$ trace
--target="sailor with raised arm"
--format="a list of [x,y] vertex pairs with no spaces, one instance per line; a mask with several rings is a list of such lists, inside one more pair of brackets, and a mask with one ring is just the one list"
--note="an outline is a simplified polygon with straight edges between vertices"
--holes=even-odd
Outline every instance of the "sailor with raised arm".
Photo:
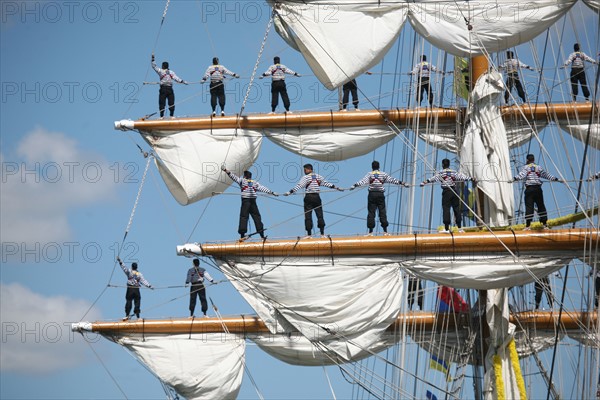
[[438,72],[443,73],[443,71],[438,70],[438,68],[431,64],[427,62],[427,58],[426,55],[421,55],[421,62],[417,63],[409,74],[417,76],[418,82],[416,96],[416,100],[418,105],[420,105],[422,100],[423,92],[427,92],[430,106],[433,106],[433,102],[434,94],[431,88],[430,81],[430,74],[433,72]]
[[313,167],[310,163],[303,166],[305,175],[300,180],[296,186],[283,195],[287,196],[301,189],[305,189],[304,205],[305,227],[307,234],[307,238],[311,237],[313,228],[312,211],[314,210],[317,220],[317,225],[320,230],[321,236],[324,236],[325,222],[323,216],[322,202],[320,196],[320,186],[322,186],[342,191],[342,189],[329,182],[323,177],[313,171]]
[[593,64],[598,64],[598,62],[584,53],[580,51],[580,47],[579,43],[574,43],[574,50],[561,68],[564,68],[570,64],[572,64],[570,75],[573,102],[575,102],[578,94],[578,84],[580,84],[586,101],[589,101],[590,93],[587,84],[585,72],[585,60]]
[[194,317],[194,312],[196,304],[196,298],[199,297],[201,304],[201,309],[205,317],[207,317],[208,306],[206,296],[206,289],[204,283],[205,278],[212,283],[215,283],[213,279],[210,275],[204,268],[200,267],[199,259],[195,258],[193,261],[193,266],[188,270],[185,285],[191,284],[190,291],[190,298],[189,305],[190,317]]
[[252,180],[252,173],[249,171],[244,171],[242,179],[227,169],[224,164],[221,169],[235,182],[241,187],[241,204],[239,222],[238,232],[240,235],[240,241],[246,240],[248,237],[246,236],[248,225],[249,216],[252,216],[257,232],[259,233],[261,238],[265,239],[264,228],[259,210],[257,206],[257,192],[263,192],[275,196],[279,196],[279,195],[257,181]]
[[160,119],[164,118],[165,108],[168,100],[170,117],[174,119],[175,103],[175,97],[173,89],[173,81],[187,85],[188,83],[177,76],[174,71],[169,69],[169,63],[165,61],[162,64],[162,68],[158,68],[155,62],[155,57],[153,53],[151,56],[151,63],[152,67],[159,76],[160,80],[159,99],[159,105]]
[[224,84],[224,76],[229,75],[235,78],[239,78],[238,74],[232,72],[222,65],[219,64],[219,58],[213,57],[212,64],[207,69],[200,83],[205,83],[207,79],[210,79],[210,86],[209,86],[211,97],[212,116],[215,117],[216,113],[217,99],[221,110],[221,116],[225,116],[224,108],[226,99],[225,97]]
[[375,215],[378,211],[381,226],[384,232],[384,235],[388,235],[387,228],[389,224],[387,218],[385,199],[384,193],[385,189],[384,184],[389,183],[407,187],[407,184],[391,176],[384,172],[379,170],[380,166],[379,161],[372,161],[372,171],[368,173],[360,180],[351,186],[349,190],[354,190],[356,187],[368,185],[368,202],[367,206],[368,210],[367,223],[367,227],[369,230],[368,236],[372,236],[375,225]]
[[276,108],[278,104],[279,94],[281,96],[286,112],[290,112],[290,102],[286,87],[285,78],[285,74],[293,75],[299,77],[300,75],[284,65],[280,63],[280,57],[276,56],[274,59],[274,64],[269,67],[262,75],[261,78],[268,76],[272,77],[271,91],[272,97],[271,106],[272,110],[271,113],[275,113]]
[[510,95],[513,85],[517,88],[517,92],[523,103],[527,103],[525,92],[521,83],[519,76],[519,69],[525,69],[534,70],[531,67],[521,62],[515,58],[512,51],[507,51],[507,60],[498,68],[505,70],[507,75],[505,97],[505,101],[508,105]]
[[126,316],[122,320],[129,320],[132,307],[132,301],[134,304],[134,313],[138,319],[140,316],[141,298],[140,289],[140,285],[153,289],[152,285],[148,282],[138,270],[138,266],[136,262],[133,262],[130,269],[125,266],[119,257],[116,258],[123,271],[127,277],[127,285],[125,311]]
[[456,190],[456,182],[470,181],[475,182],[474,178],[468,176],[457,172],[457,171],[450,169],[450,159],[442,159],[442,170],[437,173],[432,177],[422,182],[419,186],[423,186],[428,183],[437,182],[441,182],[442,192],[442,204],[444,229],[441,233],[450,233],[450,225],[451,221],[450,212],[450,208],[452,208],[456,225],[460,233],[461,232],[465,232],[461,229],[462,223],[459,210],[460,204],[460,197]]
[[553,181],[561,181],[547,172],[540,166],[534,163],[535,158],[533,154],[526,155],[527,164],[521,170],[519,174],[514,177],[514,181],[525,180],[525,201],[526,213],[525,217],[526,221],[526,226],[524,230],[530,230],[530,226],[534,215],[534,205],[536,206],[540,221],[543,225],[544,229],[550,229],[547,225],[547,212],[544,202],[541,178]]

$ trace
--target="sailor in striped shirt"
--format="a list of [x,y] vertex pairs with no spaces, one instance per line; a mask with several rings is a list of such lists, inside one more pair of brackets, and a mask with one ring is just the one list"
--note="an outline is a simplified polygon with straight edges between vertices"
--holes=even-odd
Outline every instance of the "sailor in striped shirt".
[[343,189],[337,187],[333,184],[327,181],[321,175],[314,173],[312,164],[306,164],[303,166],[305,175],[300,180],[297,185],[288,192],[284,193],[285,197],[301,189],[305,189],[304,205],[305,229],[309,238],[312,234],[313,225],[312,216],[312,211],[314,210],[317,220],[317,225],[320,230],[321,235],[324,236],[325,222],[323,216],[322,202],[319,194],[321,185],[322,186],[343,191]]
[[159,99],[159,110],[161,120],[164,116],[165,108],[168,100],[170,116],[173,118],[175,109],[175,95],[172,86],[174,81],[188,85],[188,83],[177,76],[174,71],[169,69],[169,63],[165,61],[162,64],[162,68],[158,68],[155,62],[155,57],[153,53],[151,56],[151,66],[159,76],[160,80]]
[[587,84],[584,68],[584,60],[595,64],[599,63],[584,53],[580,51],[580,45],[576,42],[574,45],[574,51],[565,62],[562,68],[564,68],[570,64],[572,64],[570,76],[573,100],[575,103],[578,92],[578,83],[580,83],[586,101],[589,101],[590,93]]
[[252,180],[252,173],[249,171],[243,171],[243,178],[239,177],[229,170],[223,165],[222,170],[235,182],[241,187],[241,204],[239,222],[238,232],[240,235],[240,242],[248,238],[246,235],[248,228],[249,215],[252,217],[257,231],[260,235],[261,238],[265,239],[264,228],[259,210],[256,203],[257,196],[256,192],[262,192],[276,196],[279,195],[268,188],[262,185],[257,181]]
[[534,164],[535,158],[533,154],[528,154],[526,158],[528,163],[523,167],[518,175],[514,177],[514,181],[525,180],[525,201],[526,213],[525,217],[526,221],[526,226],[525,230],[530,230],[530,226],[534,215],[534,205],[537,206],[537,211],[539,216],[540,222],[544,225],[544,229],[549,229],[547,225],[547,211],[544,203],[543,192],[541,188],[542,183],[541,178],[553,181],[559,181],[559,179],[548,173],[541,166]]
[[272,109],[272,113],[274,113],[278,103],[279,94],[281,96],[286,112],[290,112],[290,102],[285,82],[285,74],[288,74],[296,76],[300,76],[299,74],[284,65],[280,64],[280,57],[275,56],[274,59],[274,65],[271,65],[267,71],[263,73],[261,77],[272,76],[272,83],[271,87],[272,99],[271,105]]
[[419,106],[422,100],[423,92],[427,92],[430,106],[433,106],[433,101],[434,95],[432,91],[431,86],[429,82],[431,72],[443,72],[438,70],[435,66],[427,62],[426,55],[422,55],[420,63],[416,64],[410,74],[411,75],[418,75],[418,86],[416,94],[416,100]]
[[225,116],[224,109],[225,104],[224,75],[229,75],[235,78],[239,78],[238,74],[232,72],[225,67],[219,64],[219,59],[215,56],[212,61],[214,63],[208,67],[200,83],[205,83],[207,79],[210,79],[210,86],[209,86],[211,97],[212,116],[216,117],[216,111],[217,99],[221,110],[221,116]]
[[421,186],[433,182],[441,182],[442,192],[443,221],[445,228],[442,232],[449,233],[451,220],[450,213],[450,208],[452,208],[454,215],[456,225],[460,232],[464,232],[461,228],[462,224],[460,216],[460,198],[455,189],[455,182],[471,181],[476,182],[473,178],[450,169],[450,159],[442,159],[442,165],[443,169],[432,177],[422,182]]
[[139,288],[142,285],[147,287],[153,289],[152,285],[145,279],[141,273],[137,271],[137,263],[132,263],[131,269],[127,268],[123,263],[119,257],[116,258],[123,271],[127,277],[127,286],[126,297],[125,312],[126,316],[123,320],[129,319],[133,301],[134,305],[134,314],[139,318],[140,316],[141,296]]
[[201,309],[205,317],[207,317],[208,304],[206,298],[206,289],[203,281],[206,279],[214,284],[214,280],[208,272],[204,268],[200,267],[200,262],[198,258],[194,258],[193,261],[193,266],[188,270],[185,285],[191,284],[190,291],[190,299],[189,303],[190,317],[194,317],[194,313],[196,304],[196,297],[200,298],[201,305]]
[[354,190],[356,187],[368,185],[368,206],[367,226],[369,230],[368,236],[372,235],[375,224],[375,215],[378,211],[381,226],[384,232],[384,235],[388,235],[387,230],[388,224],[384,192],[385,190],[384,184],[389,183],[408,187],[408,184],[390,176],[386,173],[379,170],[380,166],[379,161],[372,161],[372,171],[365,175],[365,177],[351,186],[349,190]]
[[505,97],[505,102],[508,104],[510,93],[514,84],[516,88],[519,96],[524,104],[526,101],[526,96],[518,74],[520,69],[526,69],[533,70],[531,67],[521,62],[515,58],[512,51],[507,51],[507,60],[503,64],[499,66],[499,69],[505,69],[507,74]]

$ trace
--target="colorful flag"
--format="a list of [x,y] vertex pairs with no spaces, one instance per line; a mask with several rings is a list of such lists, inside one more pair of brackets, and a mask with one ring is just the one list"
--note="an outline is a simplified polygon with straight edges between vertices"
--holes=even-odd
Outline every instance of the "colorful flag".
[[438,286],[438,297],[439,301],[438,312],[469,312],[469,306],[463,298],[452,288],[445,286]]
[[455,80],[454,78],[455,91],[458,96],[468,100],[468,96],[470,91],[470,80],[469,59],[460,57],[455,57]]
[[448,381],[452,380],[449,374],[449,367],[447,363],[442,359],[435,356],[436,355],[431,355],[430,366],[430,368],[442,372],[446,375],[447,381]]
[[427,390],[426,394],[426,398],[429,400],[437,400],[437,396],[434,395],[431,391]]

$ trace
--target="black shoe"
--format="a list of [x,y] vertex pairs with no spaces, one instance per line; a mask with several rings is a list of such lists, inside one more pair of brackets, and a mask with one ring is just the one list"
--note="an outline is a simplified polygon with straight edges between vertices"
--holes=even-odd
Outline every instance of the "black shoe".
[[138,313],[136,313],[136,317],[139,319],[140,318],[140,314]]

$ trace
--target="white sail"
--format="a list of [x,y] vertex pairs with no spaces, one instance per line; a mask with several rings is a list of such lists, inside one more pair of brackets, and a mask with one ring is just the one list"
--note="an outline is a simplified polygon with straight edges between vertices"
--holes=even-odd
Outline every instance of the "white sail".
[[600,0],[584,0],[584,3],[588,5],[591,8],[598,13],[600,13]]
[[262,141],[262,136],[260,132],[237,129],[216,129],[214,130],[200,130],[176,132],[149,132],[140,131],[141,135],[152,147],[157,156],[156,162],[158,169],[170,192],[180,204],[187,205],[208,197],[212,196],[214,192],[221,192],[227,189],[232,182],[221,170],[221,165],[226,164],[228,168],[239,175],[246,169],[250,167],[258,157]]
[[490,72],[481,76],[477,81],[473,93],[473,103],[469,113],[470,122],[466,131],[461,151],[461,167],[469,175],[477,179],[478,183],[478,189],[486,196],[482,214],[488,216],[492,226],[508,225],[514,214],[514,198],[512,186],[512,178],[506,130],[498,106],[498,101],[504,90],[504,86],[501,75],[496,72]]
[[588,143],[592,148],[600,149],[600,124],[595,123],[593,124],[574,124],[563,126],[561,125],[564,131],[565,131],[575,138],[579,140],[583,143]]
[[264,130],[265,136],[288,151],[316,160],[329,162],[349,159],[366,154],[385,144],[395,137],[395,133],[388,127],[354,127],[329,129],[325,128],[318,129],[310,128],[288,128],[283,133],[281,129]]
[[208,333],[204,334],[163,335],[159,334],[129,334],[117,337],[108,336],[106,337],[127,348],[142,362],[163,382],[172,388],[179,394],[189,400],[194,399],[235,399],[240,389],[242,381],[245,361],[245,341],[243,336],[223,333]]
[[392,261],[374,263],[359,257],[347,257],[323,260],[308,255],[306,257],[264,262],[252,260],[228,261],[217,260],[223,272],[263,320],[272,333],[294,332],[298,331],[311,342],[320,343],[347,360],[351,360],[381,341],[382,336],[398,315],[402,299],[403,284],[398,264]]

